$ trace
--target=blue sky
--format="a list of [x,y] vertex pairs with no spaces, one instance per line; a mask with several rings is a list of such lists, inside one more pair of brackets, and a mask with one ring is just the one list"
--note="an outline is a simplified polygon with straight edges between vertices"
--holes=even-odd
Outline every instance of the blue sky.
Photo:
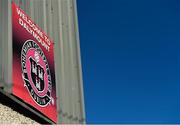
[[86,113],[87,123],[168,123],[180,123],[180,42],[180,1],[176,0],[96,0],[78,0],[78,9],[80,33],[83,68]]

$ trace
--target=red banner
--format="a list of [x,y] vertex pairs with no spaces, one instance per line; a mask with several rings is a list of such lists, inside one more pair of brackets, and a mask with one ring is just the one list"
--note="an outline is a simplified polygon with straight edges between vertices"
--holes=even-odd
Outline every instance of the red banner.
[[57,123],[57,114],[56,93],[55,75],[54,56],[54,46],[52,42],[44,32],[26,15],[24,11],[23,11],[14,3],[12,3],[12,24],[13,28],[12,32],[13,38],[13,94],[21,99],[35,108],[50,119],[56,123]]

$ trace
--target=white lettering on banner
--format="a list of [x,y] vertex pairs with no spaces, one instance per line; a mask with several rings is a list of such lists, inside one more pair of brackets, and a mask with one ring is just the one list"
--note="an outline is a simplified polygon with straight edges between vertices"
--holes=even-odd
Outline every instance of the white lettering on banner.
[[50,47],[49,47],[51,44],[51,42],[48,38],[35,24],[29,19],[28,18],[21,10],[17,8],[16,11],[17,9],[17,13],[20,17],[19,20],[19,24],[31,34],[32,34],[35,39],[48,51],[49,51]]
[[50,47],[44,42],[46,41],[44,41],[37,35],[38,34],[34,32],[21,18],[19,18],[19,24],[31,34],[32,34],[35,39],[36,39],[48,52]]

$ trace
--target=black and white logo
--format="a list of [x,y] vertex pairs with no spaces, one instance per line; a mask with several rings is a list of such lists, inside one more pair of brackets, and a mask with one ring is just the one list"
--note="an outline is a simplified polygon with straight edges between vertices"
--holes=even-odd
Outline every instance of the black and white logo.
[[32,98],[39,106],[44,107],[46,106],[52,101],[53,104],[53,101],[51,97],[52,84],[50,71],[49,67],[48,62],[42,50],[37,43],[32,40],[27,40],[24,44],[21,51],[21,61],[22,73],[22,77],[24,81],[25,84],[24,85],[27,89],[29,93]]

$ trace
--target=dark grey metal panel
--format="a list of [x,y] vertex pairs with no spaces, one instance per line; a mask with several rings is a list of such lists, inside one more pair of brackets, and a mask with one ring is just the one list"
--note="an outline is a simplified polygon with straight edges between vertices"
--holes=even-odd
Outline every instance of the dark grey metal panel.
[[1,85],[5,86],[6,87],[6,91],[11,92],[10,90],[12,83],[12,31],[11,24],[12,26],[11,15],[11,9],[7,9],[11,7],[11,2],[8,0],[1,0],[0,3],[1,1],[0,7],[1,5],[0,11],[1,9],[0,20],[1,25],[0,27],[2,31],[0,34],[1,56],[0,67],[1,72],[0,73],[0,77]]

